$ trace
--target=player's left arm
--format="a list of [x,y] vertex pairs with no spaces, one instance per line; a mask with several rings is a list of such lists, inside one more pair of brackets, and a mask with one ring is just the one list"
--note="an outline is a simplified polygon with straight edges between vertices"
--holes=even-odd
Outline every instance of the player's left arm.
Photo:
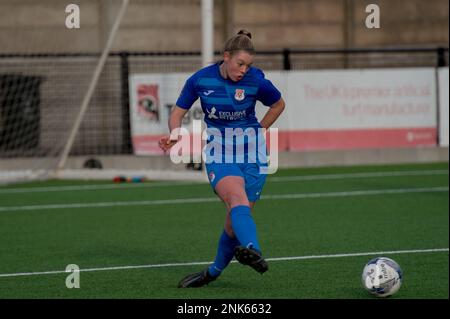
[[271,105],[269,109],[261,121],[260,124],[263,128],[268,129],[278,118],[281,114],[285,108],[285,103],[282,97],[278,101]]

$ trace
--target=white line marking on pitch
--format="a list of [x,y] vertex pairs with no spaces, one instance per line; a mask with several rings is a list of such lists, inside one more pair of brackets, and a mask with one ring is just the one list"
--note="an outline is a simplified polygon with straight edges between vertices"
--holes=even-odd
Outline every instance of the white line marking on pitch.
[[[202,185],[206,184],[206,181],[202,182],[162,182],[148,183],[126,184],[107,184],[85,185],[59,186],[40,187],[20,188],[10,188],[0,189],[0,194],[30,193],[39,192],[50,192],[73,191],[107,190],[122,189],[149,188],[160,187],[183,186]],[[443,175],[448,174],[448,170],[425,170],[421,171],[401,171],[379,172],[366,172],[358,173],[336,174],[324,174],[297,176],[271,177],[267,178],[267,182],[280,182],[303,181],[325,180],[340,179],[365,178],[395,177],[402,176],[422,176]]]
[[[393,254],[406,254],[423,253],[444,252],[448,252],[450,248],[440,248],[438,249],[407,250],[391,251],[386,251],[370,252],[358,253],[336,254],[320,255],[300,256],[288,257],[266,258],[267,261],[279,261],[302,260],[309,260],[327,258],[342,258],[346,257],[369,256],[369,255],[378,256]],[[212,263],[212,260],[207,262],[199,262],[177,263],[155,264],[146,265],[126,266],[105,267],[99,268],[94,268],[80,269],[80,272],[107,271],[112,270],[142,269],[149,268],[158,268],[173,267],[188,266],[207,265]],[[65,269],[56,271],[31,272],[21,273],[0,274],[0,277],[8,277],[29,276],[46,275],[66,273]],[[232,263],[236,263],[238,261],[233,260]]]
[[[197,203],[216,202],[220,200],[216,197],[205,197],[203,198],[169,199],[161,200],[135,201],[102,202],[92,203],[53,204],[20,206],[6,206],[0,207],[0,212],[25,211],[59,209],[82,208],[121,207],[126,206],[140,206],[159,205],[182,204]],[[388,194],[420,193],[431,192],[445,192],[450,189],[447,187],[431,187],[427,188],[392,189],[350,191],[340,192],[316,193],[279,194],[275,195],[261,195],[262,200],[272,199],[270,200],[285,199],[318,198],[329,197],[338,197],[361,196]]]
[[375,172],[352,173],[344,174],[331,174],[317,175],[295,176],[273,177],[268,179],[268,181],[275,182],[298,181],[321,180],[341,179],[362,178],[372,178],[387,177],[410,176],[422,176],[443,175],[448,174],[448,170],[426,170],[424,171],[407,171]]
[[106,184],[84,185],[57,186],[20,188],[0,189],[0,194],[24,193],[45,192],[75,191],[105,190],[117,189],[136,188],[168,187],[172,186],[195,185],[202,185],[206,183],[202,182],[181,182],[166,182],[144,183],[118,184]]
[[[54,204],[39,205],[17,206],[8,206],[0,207],[0,212],[23,211],[59,209],[80,208],[89,208],[131,206],[165,205],[170,204],[184,204],[195,203],[216,202],[220,200],[216,197],[207,197],[203,198],[170,199],[162,200],[134,201],[105,202],[91,203]],[[262,200],[270,199],[274,200],[281,199],[321,198],[322,197],[338,197],[361,196],[387,194],[422,193],[427,192],[444,192],[450,189],[447,187],[430,187],[428,188],[392,189],[376,190],[368,190],[321,193],[307,193],[289,194],[267,195],[260,196]]]

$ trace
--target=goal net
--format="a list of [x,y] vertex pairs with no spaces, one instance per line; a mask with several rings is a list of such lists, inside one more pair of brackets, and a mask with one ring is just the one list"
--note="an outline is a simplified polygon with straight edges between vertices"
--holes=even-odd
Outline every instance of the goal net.
[[120,56],[107,57],[114,48],[114,42],[128,5],[128,0],[92,0],[69,1],[47,0],[44,5],[32,1],[2,0],[0,4],[0,11],[9,12],[0,29],[0,37],[2,44],[0,48],[0,184],[56,177],[61,170],[66,168],[68,154],[90,154],[89,145],[104,145],[104,154],[118,154],[125,152],[122,129],[128,124],[122,122],[122,116],[113,116],[125,111],[117,101],[121,101]]

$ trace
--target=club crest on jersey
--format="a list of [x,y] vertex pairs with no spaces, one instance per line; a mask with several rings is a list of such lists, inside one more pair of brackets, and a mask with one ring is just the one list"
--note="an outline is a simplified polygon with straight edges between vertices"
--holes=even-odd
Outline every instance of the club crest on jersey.
[[235,96],[234,96],[237,101],[242,101],[245,97],[245,90],[241,89],[236,89],[235,92]]
[[215,175],[213,171],[212,170],[209,174],[209,176],[208,176],[211,182],[213,182],[215,178]]

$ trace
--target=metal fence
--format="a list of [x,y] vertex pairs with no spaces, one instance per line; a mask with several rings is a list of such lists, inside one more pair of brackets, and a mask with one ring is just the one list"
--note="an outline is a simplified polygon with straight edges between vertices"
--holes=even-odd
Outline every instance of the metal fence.
[[[55,147],[60,147],[64,144],[68,131],[71,127],[99,55],[79,54],[0,54],[0,76],[15,74],[38,76],[42,79],[38,109],[39,130],[26,134],[39,134],[39,143],[26,149],[20,146],[7,149],[1,146],[6,139],[4,135],[12,130],[5,130],[5,125],[16,125],[11,121],[20,117],[4,113],[5,109],[16,112],[25,112],[20,95],[15,99],[1,99],[11,87],[0,85],[0,151],[0,157],[37,156],[47,156],[54,152]],[[192,72],[202,67],[200,52],[116,52],[110,54],[72,149],[70,155],[131,154],[132,150],[130,131],[128,78],[130,74],[143,73]],[[449,48],[385,48],[383,49],[290,49],[257,52],[254,65],[264,70],[306,70],[329,69],[379,68],[427,67],[440,67],[449,65]],[[221,57],[220,52],[216,52],[217,62]],[[27,125],[24,121],[17,129]]]

